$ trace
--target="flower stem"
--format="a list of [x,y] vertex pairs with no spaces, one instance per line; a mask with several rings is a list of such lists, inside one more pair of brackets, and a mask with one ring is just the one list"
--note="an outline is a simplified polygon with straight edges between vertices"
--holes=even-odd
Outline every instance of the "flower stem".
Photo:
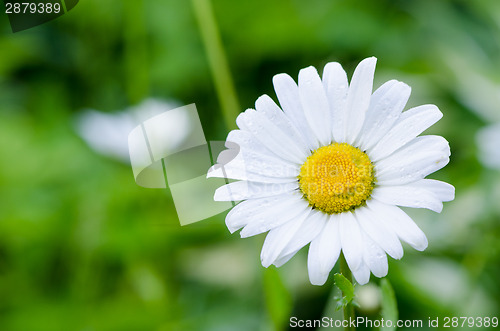
[[206,50],[208,61],[215,87],[222,110],[226,128],[230,130],[235,128],[235,120],[240,111],[239,103],[234,86],[228,63],[221,40],[216,20],[213,11],[212,5],[210,0],[192,0],[193,10],[198,23],[203,44]]
[[[356,327],[350,326],[350,321],[355,319],[355,316],[354,307],[351,301],[347,306],[343,308],[343,316],[344,320],[348,321],[347,326],[343,327],[345,331],[354,331]],[[349,268],[346,260],[342,252],[340,255],[340,268],[341,274],[351,282],[352,282],[352,274]],[[344,292],[343,295],[345,295]]]
[[125,85],[128,101],[132,104],[136,104],[148,96],[150,91],[149,80],[150,82],[149,72],[148,49],[146,25],[144,20],[146,15],[143,0],[136,1],[127,1],[123,4],[126,23],[124,26],[124,45],[125,49],[124,56],[124,69],[126,76]]

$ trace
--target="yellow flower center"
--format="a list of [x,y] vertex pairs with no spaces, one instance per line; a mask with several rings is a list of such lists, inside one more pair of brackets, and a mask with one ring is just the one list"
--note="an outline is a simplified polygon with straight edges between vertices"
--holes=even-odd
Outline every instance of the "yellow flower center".
[[374,168],[368,156],[363,152],[357,148],[345,143],[334,143],[330,145],[321,147],[317,149],[310,155],[302,166],[298,177],[300,190],[311,206],[324,212],[330,214],[341,213],[355,208],[361,205],[369,198],[374,187],[375,180],[374,173]]

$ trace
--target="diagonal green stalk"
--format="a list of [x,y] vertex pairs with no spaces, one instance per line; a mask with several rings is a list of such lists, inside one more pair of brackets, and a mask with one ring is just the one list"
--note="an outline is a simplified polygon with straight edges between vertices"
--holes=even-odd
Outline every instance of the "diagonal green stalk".
[[150,79],[149,74],[147,35],[145,27],[145,15],[144,0],[136,0],[124,2],[124,17],[126,21],[123,31],[125,51],[124,54],[124,71],[126,76],[125,85],[128,101],[132,104],[136,104],[149,95],[150,88],[149,83]]
[[[356,327],[351,327],[350,325],[350,321],[355,319],[355,316],[354,307],[351,301],[347,306],[343,308],[343,317],[347,322],[347,326],[343,327],[345,331],[354,331]],[[352,283],[352,274],[349,268],[346,260],[343,253],[341,253],[340,256],[340,270],[342,275],[346,278]],[[343,296],[346,294],[342,292]]]
[[192,0],[194,13],[199,27],[201,36],[206,52],[215,87],[222,110],[223,116],[227,129],[232,129],[236,128],[235,124],[235,120],[240,111],[239,102],[235,90],[228,63],[222,44],[218,28],[213,11],[212,5],[210,0]]

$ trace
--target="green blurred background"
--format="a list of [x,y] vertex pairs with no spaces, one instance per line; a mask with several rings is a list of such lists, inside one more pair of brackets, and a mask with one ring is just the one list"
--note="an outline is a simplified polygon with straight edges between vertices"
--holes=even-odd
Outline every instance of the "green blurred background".
[[[265,235],[244,239],[229,234],[224,223],[225,213],[186,227],[180,227],[169,190],[142,188],[136,185],[129,165],[93,151],[77,133],[75,123],[81,110],[89,108],[111,113],[136,105],[150,96],[183,104],[196,103],[207,140],[224,140],[228,132],[217,95],[192,1],[114,0],[84,0],[61,18],[13,35],[6,14],[0,14],[0,330],[277,330],[288,328],[288,318],[312,319],[332,315],[332,278],[322,287],[312,286],[307,279],[306,248],[282,268],[265,270],[260,264],[260,249]],[[299,70],[312,64],[320,70],[328,61],[340,61],[350,76],[359,60],[372,55],[378,58],[375,87],[389,79],[402,80],[414,88],[408,107],[432,102],[440,107],[445,117],[426,133],[444,135],[450,142],[452,153],[450,165],[432,176],[456,185],[456,201],[446,204],[442,215],[425,210],[408,211],[429,237],[429,248],[420,254],[405,245],[405,257],[400,261],[391,260],[388,277],[395,289],[401,319],[423,319],[451,316],[499,316],[500,298],[500,170],[488,169],[478,161],[475,135],[483,126],[500,120],[500,2],[496,0],[429,0],[247,1],[213,0],[214,13],[241,106],[236,112],[252,107],[258,96],[265,93],[274,98],[272,75],[285,72],[296,78]],[[372,277],[371,285],[358,288],[359,315],[374,319],[380,316],[379,279]]]

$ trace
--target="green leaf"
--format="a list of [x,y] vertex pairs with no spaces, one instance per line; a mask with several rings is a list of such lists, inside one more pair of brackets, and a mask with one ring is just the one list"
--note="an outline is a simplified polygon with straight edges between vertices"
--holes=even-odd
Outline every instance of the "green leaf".
[[283,283],[277,269],[272,266],[264,270],[264,289],[267,309],[273,323],[275,330],[285,330],[288,325],[290,315],[293,307],[291,295]]
[[390,320],[393,322],[393,326],[391,327],[384,326],[381,330],[385,330],[387,331],[396,329],[395,323],[398,319],[399,313],[398,315],[398,310],[397,303],[393,288],[388,280],[385,278],[381,280],[382,304],[382,310],[381,315],[384,320]]
[[342,291],[342,295],[343,295],[341,298],[337,297],[337,301],[338,301],[336,309],[339,310],[345,307],[350,303],[351,303],[354,298],[354,286],[344,275],[337,273],[334,276],[335,285]]

